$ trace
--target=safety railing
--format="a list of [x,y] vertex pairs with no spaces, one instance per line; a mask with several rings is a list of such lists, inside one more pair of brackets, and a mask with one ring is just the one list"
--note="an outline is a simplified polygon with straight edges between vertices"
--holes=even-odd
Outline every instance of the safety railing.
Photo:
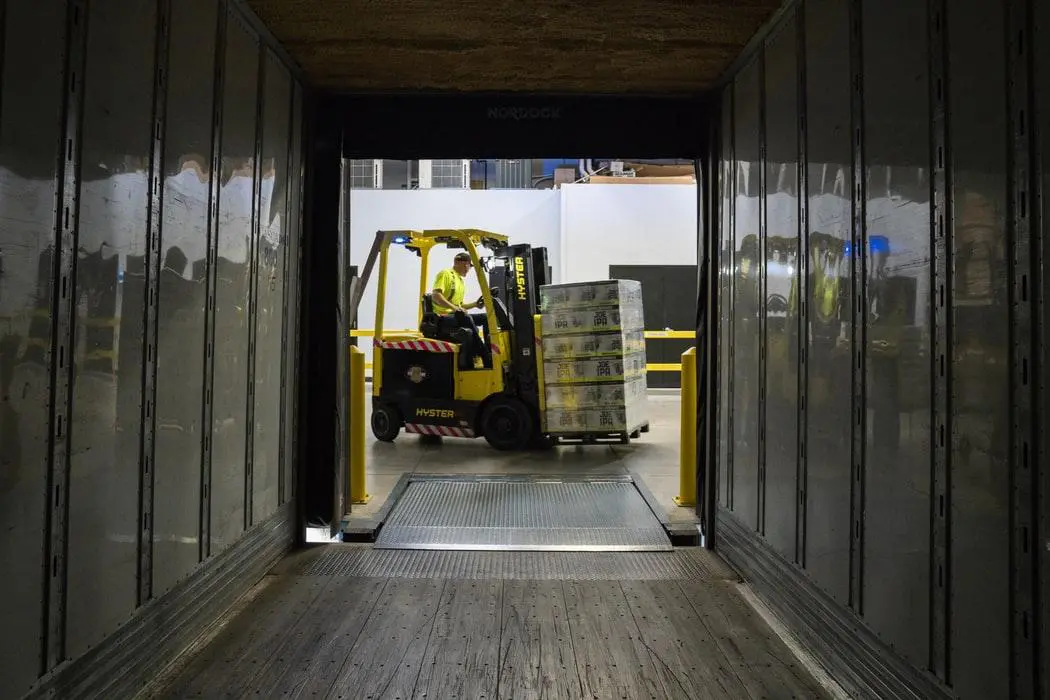
[[[695,338],[695,331],[667,330],[644,331],[646,340],[666,339],[691,340]],[[646,368],[647,372],[680,372],[683,368],[682,363],[647,363]],[[355,329],[350,331],[350,337],[355,338],[371,338],[375,334],[373,329]],[[417,331],[402,329],[404,330],[392,330],[387,332],[394,335],[411,334]],[[371,370],[371,363],[366,363],[365,367]]]
[[681,355],[680,450],[680,477],[679,494],[674,500],[678,506],[695,506],[697,493],[696,474],[697,411],[696,348],[691,347]]
[[350,377],[349,446],[348,454],[349,458],[348,472],[349,498],[351,504],[365,504],[371,499],[366,489],[366,453],[365,448],[366,432],[366,391],[364,354],[358,347],[350,347]]

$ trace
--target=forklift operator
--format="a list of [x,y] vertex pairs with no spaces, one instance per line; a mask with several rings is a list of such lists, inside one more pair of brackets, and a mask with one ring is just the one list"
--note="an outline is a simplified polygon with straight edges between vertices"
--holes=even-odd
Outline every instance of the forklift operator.
[[442,316],[454,315],[460,326],[476,331],[484,330],[486,340],[488,336],[487,318],[485,314],[465,314],[468,309],[483,308],[483,297],[472,303],[463,303],[466,289],[465,278],[472,266],[471,258],[468,253],[462,252],[455,256],[452,268],[445,269],[437,274],[432,292],[432,298],[435,312]]
[[446,315],[456,312],[464,312],[469,309],[478,308],[482,305],[480,302],[464,304],[465,288],[465,278],[472,266],[470,255],[466,253],[460,253],[455,256],[452,268],[445,269],[439,272],[436,277],[432,294],[435,310],[439,315]]

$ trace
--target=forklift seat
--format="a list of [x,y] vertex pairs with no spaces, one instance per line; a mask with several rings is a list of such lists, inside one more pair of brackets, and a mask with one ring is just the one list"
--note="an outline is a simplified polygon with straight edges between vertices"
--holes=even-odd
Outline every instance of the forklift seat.
[[455,343],[460,347],[458,364],[461,370],[468,370],[473,368],[474,358],[477,353],[477,349],[481,344],[481,340],[476,329],[462,327],[453,315],[438,315],[434,310],[432,295],[428,293],[422,297],[423,312],[420,324],[420,332],[425,338]]
[[448,336],[450,329],[448,323],[442,323],[442,316],[435,312],[432,295],[428,293],[423,295],[422,300],[422,304],[423,312],[420,324],[420,331],[424,337],[441,340],[447,340],[453,342],[459,342]]

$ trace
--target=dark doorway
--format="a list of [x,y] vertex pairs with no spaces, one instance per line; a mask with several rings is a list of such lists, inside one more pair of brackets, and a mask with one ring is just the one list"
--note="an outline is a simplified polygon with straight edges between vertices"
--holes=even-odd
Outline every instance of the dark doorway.
[[[483,153],[486,158],[519,157],[523,154],[643,154],[650,159],[696,159],[708,154],[710,105],[697,98],[639,96],[482,94],[464,95],[363,94],[319,97],[311,106],[305,214],[308,227],[304,259],[302,346],[304,350],[300,403],[307,438],[300,444],[302,506],[301,523],[331,523],[342,509],[335,501],[344,493],[348,442],[340,439],[346,424],[345,405],[340,397],[340,363],[348,350],[350,329],[345,315],[348,264],[339,230],[347,213],[341,206],[339,173],[342,158],[432,159]],[[696,266],[660,273],[683,281],[664,280],[649,328],[673,326],[675,330],[695,329]],[[678,362],[680,354],[691,342],[662,340],[651,343],[652,362]],[[679,387],[679,376],[666,372],[660,377],[650,376],[651,386]],[[666,303],[663,299],[681,299],[681,304]]]
[[[627,279],[639,281],[642,287],[646,331],[677,330],[694,330],[696,322],[697,265],[611,265],[608,276],[612,279]],[[681,359],[681,354],[695,343],[692,339],[652,338],[646,340],[646,360],[649,365],[678,364]],[[649,388],[681,388],[679,371],[648,371],[647,381]]]

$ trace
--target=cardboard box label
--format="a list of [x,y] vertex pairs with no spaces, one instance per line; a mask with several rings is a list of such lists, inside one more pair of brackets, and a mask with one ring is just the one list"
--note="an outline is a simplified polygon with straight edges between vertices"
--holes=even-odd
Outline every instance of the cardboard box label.
[[565,408],[569,409],[599,407],[610,407],[619,408],[645,398],[648,390],[644,376],[620,383],[598,384],[581,386],[563,385],[547,386],[546,391],[546,405],[551,408]]
[[544,336],[590,333],[608,331],[644,331],[644,321],[641,310],[597,309],[593,310],[561,311],[542,315],[543,332]]
[[626,379],[645,375],[645,354],[637,354],[623,358],[567,360],[544,362],[544,379],[547,384],[574,384],[600,382],[622,382]]
[[618,408],[598,408],[573,410],[553,409],[548,411],[548,430],[555,434],[620,432],[632,431],[644,423],[644,402]]
[[567,359],[606,356],[621,356],[645,351],[645,340],[643,331],[623,332],[598,333],[583,335],[568,335],[544,337],[542,343],[544,358],[557,359]]

